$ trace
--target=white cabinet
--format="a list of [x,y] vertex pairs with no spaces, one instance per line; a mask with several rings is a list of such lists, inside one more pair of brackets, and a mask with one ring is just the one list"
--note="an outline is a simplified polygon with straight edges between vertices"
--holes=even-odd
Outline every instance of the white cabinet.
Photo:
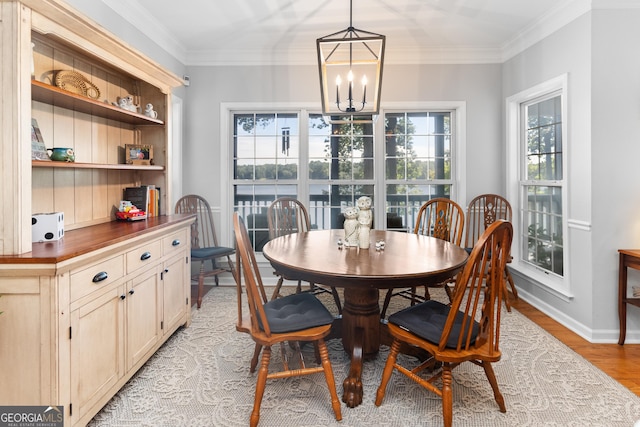
[[163,317],[162,326],[164,335],[171,333],[179,323],[186,306],[189,302],[190,298],[186,293],[191,291],[186,287],[178,285],[185,280],[184,279],[187,274],[187,264],[183,255],[178,255],[164,263],[162,272],[163,292],[162,297]]
[[0,389],[0,403],[20,405],[60,405],[65,407],[65,426],[85,425],[177,329],[190,324],[190,244],[187,238],[194,215],[174,215],[154,218],[136,223],[107,223],[68,232],[57,245],[46,244],[34,245],[34,252],[28,256],[0,257],[0,311],[5,311],[0,317],[0,375],[3,385]]
[[116,386],[125,373],[124,352],[125,348],[124,343],[125,330],[124,315],[124,304],[122,299],[123,285],[112,288],[94,297],[90,294],[91,300],[71,312],[71,321],[69,341],[71,348],[70,366],[71,372],[71,405],[70,412],[74,418],[81,418],[88,415],[93,407],[100,404],[109,391]]
[[[146,271],[127,283],[126,292],[121,295],[126,303],[126,326],[127,370],[133,369],[142,361],[146,360],[148,355],[162,336],[161,325],[163,312],[162,299],[162,290],[160,284],[157,266]],[[184,310],[181,310],[180,316],[184,315]],[[177,285],[178,289],[184,286]]]

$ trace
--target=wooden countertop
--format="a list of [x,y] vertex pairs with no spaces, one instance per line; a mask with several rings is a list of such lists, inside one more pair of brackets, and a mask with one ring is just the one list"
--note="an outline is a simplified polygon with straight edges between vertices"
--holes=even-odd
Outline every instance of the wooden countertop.
[[64,237],[57,241],[33,243],[31,252],[19,255],[8,255],[0,256],[0,264],[33,264],[56,263],[114,244],[119,243],[150,232],[169,227],[185,222],[189,222],[196,217],[192,214],[177,214],[152,217],[145,220],[131,222],[123,221],[114,221],[65,232]]

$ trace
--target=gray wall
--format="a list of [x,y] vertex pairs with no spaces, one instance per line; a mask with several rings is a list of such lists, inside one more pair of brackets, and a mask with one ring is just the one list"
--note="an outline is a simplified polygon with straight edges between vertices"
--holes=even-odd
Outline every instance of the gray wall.
[[[640,169],[638,165],[640,158],[640,59],[636,52],[636,43],[640,38],[640,9],[601,11],[593,12],[593,45],[591,98],[592,162],[591,186],[592,190],[593,251],[592,260],[593,286],[593,328],[617,331],[616,289],[618,265],[617,248],[640,248]],[[640,308],[628,306],[627,341],[640,341]],[[640,278],[636,271],[630,270],[629,285],[638,285]]]
[[[314,104],[320,109],[320,94],[317,66],[299,66],[231,67],[219,66],[215,67],[188,67],[187,72],[192,83],[187,89],[187,108],[185,121],[186,135],[184,146],[184,189],[202,194],[216,207],[221,205],[219,186],[211,184],[218,182],[220,161],[220,145],[228,141],[219,141],[220,102],[298,102],[302,105]],[[471,178],[465,183],[469,199],[480,192],[503,192],[502,158],[501,141],[502,137],[501,112],[501,68],[499,64],[489,65],[417,65],[407,66],[385,65],[382,95],[382,109],[386,102],[449,101],[467,101],[467,157],[474,160],[468,162],[466,176]]]
[[[590,190],[591,144],[591,14],[586,14],[505,63],[503,67],[503,94],[505,99],[519,92],[568,72],[568,115],[566,119],[568,140],[565,144],[568,155],[566,175],[569,183],[567,191],[568,209],[565,215],[569,221],[591,222],[591,194]],[[521,279],[514,275],[517,284],[535,305],[558,318],[563,318],[565,323],[572,323],[573,329],[579,329],[581,334],[589,335],[588,329],[593,326],[592,315],[593,298],[591,260],[592,235],[589,231],[574,228],[570,226],[567,238],[570,252],[569,263],[565,270],[571,280],[572,299],[566,300],[527,280]]]

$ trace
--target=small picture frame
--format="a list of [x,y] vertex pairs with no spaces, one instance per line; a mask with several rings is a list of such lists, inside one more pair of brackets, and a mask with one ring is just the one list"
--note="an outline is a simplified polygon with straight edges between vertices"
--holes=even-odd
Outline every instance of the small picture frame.
[[143,145],[125,144],[125,154],[126,164],[139,165],[153,165],[153,147],[150,145]]
[[31,138],[32,156],[32,160],[50,161],[51,160],[49,156],[40,130],[36,119],[32,118],[31,129]]

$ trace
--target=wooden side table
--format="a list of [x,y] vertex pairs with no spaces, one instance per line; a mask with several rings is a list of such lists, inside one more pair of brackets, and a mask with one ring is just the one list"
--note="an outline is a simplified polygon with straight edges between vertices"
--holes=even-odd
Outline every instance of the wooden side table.
[[619,249],[619,272],[618,295],[618,305],[620,328],[620,332],[618,344],[623,346],[626,335],[626,314],[627,304],[631,304],[640,307],[640,298],[627,297],[627,269],[630,267],[637,270],[640,270],[640,250],[628,249]]

